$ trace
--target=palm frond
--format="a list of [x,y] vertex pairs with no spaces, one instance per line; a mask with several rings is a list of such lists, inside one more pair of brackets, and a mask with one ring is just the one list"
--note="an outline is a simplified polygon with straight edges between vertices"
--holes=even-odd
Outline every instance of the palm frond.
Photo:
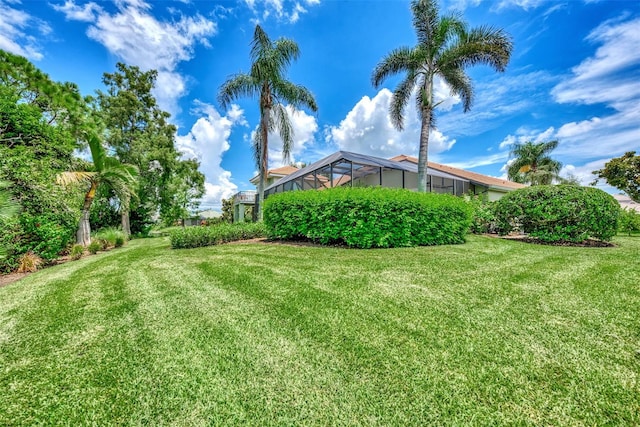
[[404,111],[416,84],[416,74],[413,72],[409,72],[407,76],[400,82],[393,93],[389,109],[390,119],[393,125],[398,131],[402,131],[404,127]]
[[297,85],[285,80],[277,80],[272,83],[273,90],[273,94],[277,99],[279,103],[287,103],[296,109],[300,109],[304,107],[308,108],[314,112],[318,110],[318,106],[312,93],[305,87],[301,85]]
[[379,62],[374,69],[371,79],[372,83],[375,88],[379,88],[383,81],[396,74],[403,72],[415,71],[419,65],[416,60],[414,49],[407,47],[399,47],[401,48],[394,49]]
[[286,108],[281,104],[279,103],[274,105],[272,113],[278,132],[283,142],[283,147],[282,151],[285,162],[289,162],[291,150],[293,145],[294,130]]
[[98,172],[80,171],[68,171],[59,173],[56,177],[56,183],[60,185],[66,186],[79,183],[90,183],[98,176]]
[[253,61],[258,60],[264,52],[269,50],[273,48],[273,45],[269,37],[260,25],[256,25],[253,38],[251,43],[251,47],[250,54]]
[[436,0],[414,0],[411,4],[411,8],[413,16],[413,24],[419,44],[425,46],[430,46],[434,39],[434,33],[437,27],[439,18],[439,12],[438,5]]
[[513,47],[513,42],[511,38],[504,30],[495,28],[490,26],[481,26],[472,29],[445,53],[442,56],[439,62],[443,64],[453,63],[459,66],[487,65],[500,72],[504,71],[509,61]]
[[260,172],[261,168],[262,148],[263,147],[261,125],[254,134],[252,141],[252,151],[254,160],[257,168]]
[[238,73],[226,80],[220,88],[218,94],[218,103],[224,110],[228,109],[233,101],[243,97],[255,97],[259,92],[260,88],[258,84],[250,74]]
[[449,68],[440,69],[440,74],[451,90],[452,94],[459,95],[463,103],[463,112],[468,112],[473,102],[474,95],[473,86],[470,77],[466,74],[462,68],[454,67]]

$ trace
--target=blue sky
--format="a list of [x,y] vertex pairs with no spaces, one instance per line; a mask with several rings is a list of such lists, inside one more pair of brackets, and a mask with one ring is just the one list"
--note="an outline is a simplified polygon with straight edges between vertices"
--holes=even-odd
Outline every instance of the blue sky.
[[[288,79],[313,91],[320,110],[291,112],[295,131],[294,161],[311,162],[340,149],[386,157],[402,154],[417,155],[419,124],[412,102],[402,134],[392,128],[387,115],[390,92],[398,81],[390,78],[379,91],[371,87],[370,76],[375,64],[393,48],[416,44],[408,2],[396,0],[234,0],[220,1],[191,0],[171,1],[130,0],[104,1],[64,0],[0,0],[0,48],[28,57],[55,80],[76,82],[85,95],[102,88],[102,72],[113,72],[117,61],[159,71],[156,97],[178,127],[177,144],[185,156],[199,158],[208,184],[202,207],[219,207],[221,198],[252,187],[248,180],[257,172],[250,149],[250,136],[258,123],[257,99],[241,99],[228,111],[222,111],[215,101],[218,88],[232,73],[249,70],[249,44],[257,21],[272,38],[292,37],[300,46],[301,58],[289,68]],[[441,2],[441,12],[460,11],[471,26],[486,24],[504,28],[514,39],[514,54],[506,72],[499,74],[485,67],[470,68],[477,96],[470,112],[464,114],[459,102],[440,81],[436,93],[444,101],[437,113],[438,128],[431,135],[430,160],[500,177],[504,176],[510,148],[515,142],[558,139],[560,143],[553,156],[564,164],[562,175],[573,174],[587,184],[593,180],[591,173],[609,159],[640,148],[640,1],[453,0]],[[270,142],[270,166],[282,165],[280,140],[274,135]]]

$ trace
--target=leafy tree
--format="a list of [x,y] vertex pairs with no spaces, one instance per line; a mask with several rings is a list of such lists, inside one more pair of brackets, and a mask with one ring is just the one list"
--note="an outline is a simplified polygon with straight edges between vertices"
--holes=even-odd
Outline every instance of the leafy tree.
[[524,183],[528,183],[532,185],[550,185],[554,180],[562,182],[563,181],[558,174],[563,164],[551,158],[548,154],[558,146],[558,141],[555,140],[546,142],[534,143],[530,141],[523,143],[516,143],[511,150],[511,156],[515,159],[509,166],[507,172],[509,179],[515,182]]
[[84,203],[77,233],[77,243],[87,247],[91,242],[90,213],[91,205],[95,197],[99,185],[106,185],[113,189],[121,201],[129,200],[135,189],[138,174],[135,166],[121,163],[118,159],[108,156],[98,136],[93,133],[88,133],[87,140],[93,163],[92,167],[84,171],[63,172],[58,175],[58,183],[67,186],[71,184],[84,183],[89,185],[84,197]]
[[[160,109],[152,93],[157,77],[157,71],[153,70],[143,72],[137,67],[118,63],[116,72],[103,74],[103,82],[107,88],[106,92],[99,91],[97,100],[103,120],[107,129],[107,144],[114,149],[116,155],[122,162],[134,165],[139,169],[139,190],[136,199],[132,201],[133,212],[122,208],[122,227],[127,234],[143,230],[146,224],[150,224],[158,213],[169,216],[165,221],[169,220],[188,205],[194,205],[202,193],[204,176],[193,167],[194,160],[183,161],[179,159],[180,154],[175,148],[176,127],[168,122],[170,115]],[[179,197],[172,193],[182,191]]]
[[468,111],[472,104],[474,93],[470,77],[465,72],[466,67],[479,64],[486,64],[500,72],[504,71],[509,61],[512,49],[511,37],[502,30],[487,26],[482,26],[469,29],[467,25],[458,14],[440,16],[436,0],[414,0],[411,4],[413,16],[413,24],[419,43],[414,47],[400,47],[387,54],[375,68],[372,75],[372,84],[377,88],[389,77],[401,73],[407,73],[395,89],[390,106],[390,117],[393,124],[399,131],[403,130],[405,109],[417,85],[416,98],[421,124],[418,165],[418,191],[427,192],[427,173],[429,133],[434,124],[434,111],[438,104],[434,103],[434,80],[437,75],[444,80],[451,89],[452,94],[458,95],[462,99],[464,112]]
[[222,222],[231,223],[233,222],[234,215],[233,208],[234,210],[233,203],[233,196],[232,198],[226,199],[222,199],[222,214],[221,218]]
[[200,204],[199,199],[205,194],[204,179],[204,175],[198,171],[199,163],[195,160],[186,160],[178,163],[177,167],[168,184],[169,191],[165,192],[165,197],[170,197],[170,200],[166,200],[161,207],[161,215],[165,224],[171,224],[180,219],[185,223],[185,219],[189,217],[189,212],[197,210]]
[[604,179],[610,185],[623,191],[634,201],[640,203],[640,155],[636,155],[636,151],[630,151],[620,157],[612,159],[606,163],[604,168],[593,172],[597,177],[596,182],[600,179]]
[[283,141],[283,152],[285,159],[289,159],[294,133],[290,119],[283,103],[287,103],[298,109],[304,106],[315,112],[317,108],[316,102],[310,91],[302,86],[294,84],[285,79],[284,73],[292,61],[297,60],[300,54],[299,47],[293,40],[282,38],[272,41],[260,26],[256,25],[251,46],[251,69],[249,73],[239,73],[229,78],[219,89],[218,100],[223,109],[227,109],[233,101],[244,96],[259,98],[260,116],[260,123],[253,142],[253,150],[259,173],[258,196],[256,201],[258,221],[262,220],[262,209],[266,176],[268,169],[268,134],[277,130]]

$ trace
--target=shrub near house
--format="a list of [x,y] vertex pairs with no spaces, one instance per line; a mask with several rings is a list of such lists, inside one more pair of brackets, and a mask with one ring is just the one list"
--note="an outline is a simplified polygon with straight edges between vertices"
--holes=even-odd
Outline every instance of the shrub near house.
[[307,191],[287,192],[273,195],[265,201],[264,221],[270,236],[283,239],[309,239],[324,244],[338,243],[360,248],[414,246],[464,243],[471,221],[471,207],[464,200],[450,195],[412,192],[408,190],[373,187],[365,188],[349,188],[339,187],[321,191]]
[[495,212],[498,232],[505,235],[518,228],[532,237],[544,242],[582,242],[590,238],[608,241],[617,233],[617,223],[620,212],[619,204],[613,197],[600,189],[568,185],[546,186],[547,185],[524,188],[510,193],[495,203]]

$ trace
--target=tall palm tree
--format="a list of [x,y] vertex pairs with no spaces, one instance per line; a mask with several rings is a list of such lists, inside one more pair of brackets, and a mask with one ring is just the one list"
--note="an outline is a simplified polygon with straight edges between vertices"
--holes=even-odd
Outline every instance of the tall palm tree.
[[317,112],[317,104],[311,92],[303,86],[294,84],[286,80],[284,74],[287,68],[293,60],[297,60],[300,54],[299,47],[293,40],[282,38],[272,41],[260,26],[256,24],[250,52],[252,62],[250,73],[239,73],[232,76],[219,88],[218,101],[224,109],[228,109],[232,101],[244,96],[259,98],[260,116],[260,123],[253,142],[254,155],[259,172],[258,199],[258,220],[262,220],[262,209],[268,161],[268,134],[277,130],[283,141],[283,153],[285,160],[289,160],[294,134],[290,119],[283,103],[287,103],[297,109],[305,107]]
[[511,151],[511,155],[515,160],[509,165],[507,173],[510,180],[521,183],[528,183],[532,185],[550,185],[554,180],[563,181],[559,174],[562,164],[549,156],[549,153],[555,149],[558,145],[558,141],[554,140],[553,141],[534,143],[530,141],[523,143],[516,143]]
[[112,188],[120,200],[122,205],[126,205],[135,194],[135,189],[137,182],[138,171],[135,166],[121,163],[117,158],[108,156],[99,137],[93,133],[89,133],[86,139],[92,156],[92,170],[63,172],[58,175],[57,182],[62,185],[68,185],[78,183],[88,184],[88,188],[84,198],[84,203],[77,233],[77,243],[86,246],[91,242],[89,216],[92,203],[96,195],[96,191],[100,185],[106,185]]
[[398,84],[393,94],[390,107],[390,117],[393,124],[399,131],[403,130],[404,111],[417,85],[416,101],[421,121],[421,127],[418,164],[418,190],[423,192],[427,190],[427,175],[429,132],[434,124],[434,109],[438,106],[434,102],[434,78],[439,75],[448,85],[453,93],[462,99],[464,112],[470,109],[474,95],[472,84],[469,76],[465,72],[465,67],[484,63],[499,72],[504,71],[510,59],[512,48],[511,37],[501,29],[485,26],[468,29],[466,24],[457,13],[440,17],[436,0],[414,0],[411,4],[413,16],[413,25],[417,34],[418,44],[414,47],[400,47],[387,54],[375,68],[372,75],[372,83],[377,89],[387,77],[406,72],[405,78]]

